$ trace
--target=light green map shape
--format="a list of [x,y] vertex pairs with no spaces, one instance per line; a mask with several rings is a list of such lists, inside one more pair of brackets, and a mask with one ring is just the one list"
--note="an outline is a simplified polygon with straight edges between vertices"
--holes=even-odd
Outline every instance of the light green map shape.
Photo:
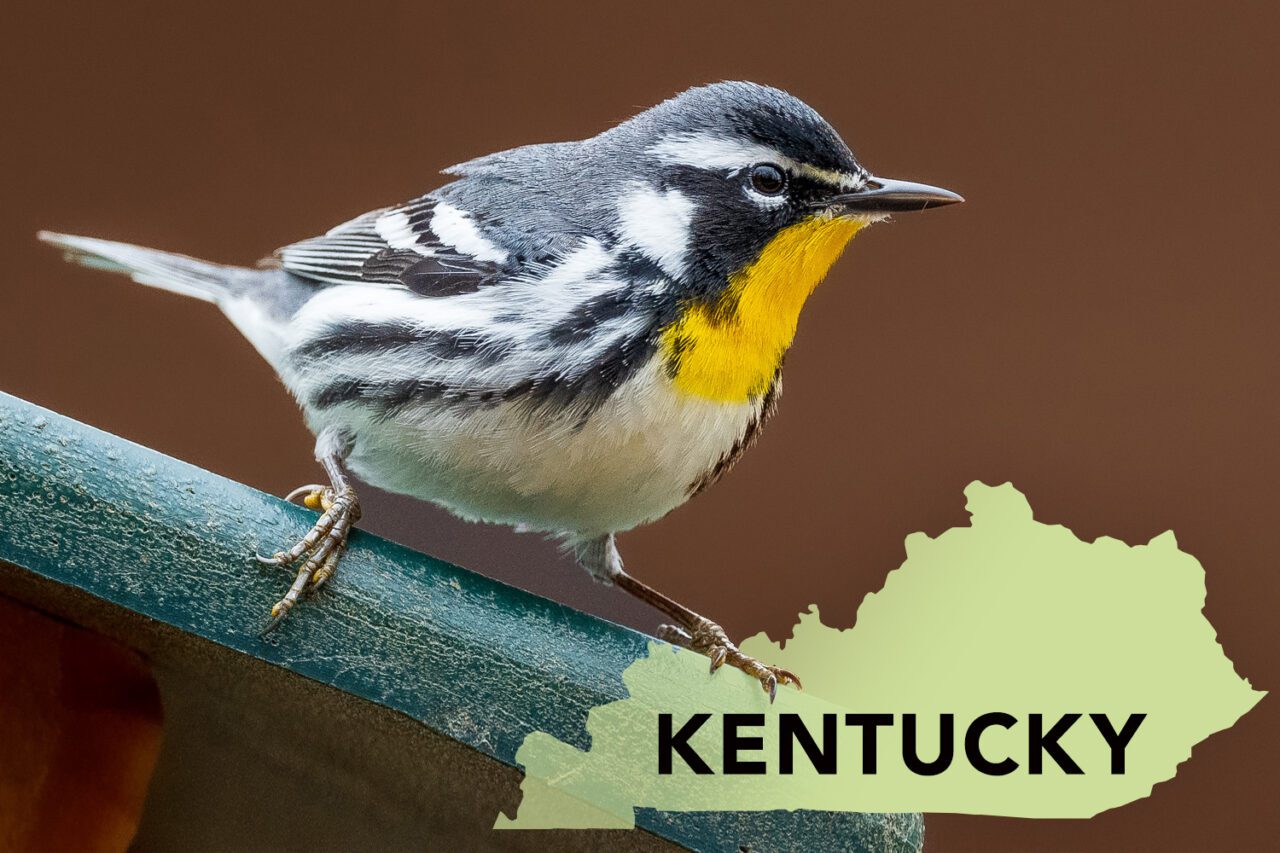
[[[498,815],[496,828],[631,828],[636,806],[671,811],[803,809],[869,812],[944,812],[1046,818],[1081,818],[1146,797],[1156,783],[1172,778],[1195,744],[1234,723],[1264,696],[1236,675],[1203,614],[1206,575],[1196,558],[1179,550],[1171,531],[1135,547],[1109,537],[1083,542],[1064,526],[1036,522],[1026,498],[1009,484],[993,487],[974,482],[965,491],[972,523],[931,538],[919,532],[906,537],[906,561],[859,608],[854,629],[838,630],[823,625],[816,610],[801,615],[792,639],[780,645],[759,634],[743,643],[744,652],[799,673],[806,690],[781,689],[772,707],[756,682],[729,667],[710,677],[706,657],[658,643],[622,674],[631,697],[592,709],[587,725],[593,747],[586,753],[538,731],[528,736],[516,756],[526,772],[518,818]],[[861,729],[839,727],[839,771],[819,777],[797,746],[795,775],[778,774],[777,713],[799,713],[819,738],[823,712],[915,713],[920,723],[919,757],[927,761],[938,755],[938,715],[956,715],[956,757],[948,771],[930,778],[909,773],[901,760],[901,722],[879,732],[877,775],[861,774]],[[739,756],[768,762],[767,776],[721,775],[721,717],[724,712],[766,714],[766,726],[743,731],[765,737],[764,749]],[[677,730],[694,712],[714,713],[690,742],[717,774],[695,776],[677,755],[672,775],[657,774],[657,713],[673,713]],[[1028,775],[1027,713],[1043,713],[1047,725],[1069,712],[1085,714],[1059,742],[1086,773],[1069,777],[1047,756],[1043,775]],[[982,750],[993,762],[1010,755],[1021,764],[1010,776],[994,777],[977,772],[964,758],[963,739],[969,720],[990,711],[1008,712],[1020,720],[1012,729],[990,728],[981,739]],[[1127,749],[1125,775],[1110,774],[1110,751],[1087,715],[1106,712],[1117,729],[1135,711],[1148,714]]]

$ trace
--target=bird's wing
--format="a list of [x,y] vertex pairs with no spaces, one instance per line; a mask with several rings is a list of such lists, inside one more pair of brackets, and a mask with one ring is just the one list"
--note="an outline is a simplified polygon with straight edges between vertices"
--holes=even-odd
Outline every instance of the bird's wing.
[[373,211],[336,227],[323,235],[286,246],[274,253],[283,268],[299,276],[328,284],[363,283],[399,287],[428,296],[449,296],[473,291],[495,280],[508,253],[481,234],[469,213],[426,195],[402,205]]

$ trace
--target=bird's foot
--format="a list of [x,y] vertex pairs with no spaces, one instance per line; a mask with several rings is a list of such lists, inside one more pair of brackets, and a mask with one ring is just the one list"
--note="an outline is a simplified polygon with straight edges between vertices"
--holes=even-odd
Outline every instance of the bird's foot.
[[660,626],[656,634],[660,639],[706,655],[710,658],[710,669],[713,674],[726,664],[742,671],[759,681],[773,703],[779,684],[794,684],[798,689],[802,686],[797,676],[787,670],[764,663],[741,652],[719,625],[699,615],[688,628],[669,624]]
[[362,513],[354,490],[349,485],[336,489],[319,485],[309,485],[296,490],[286,498],[291,500],[301,497],[303,506],[323,512],[310,531],[288,550],[278,552],[269,557],[258,556],[259,561],[268,565],[288,567],[302,561],[293,583],[285,596],[272,607],[271,619],[263,633],[271,631],[280,624],[302,595],[316,592],[332,577],[345,551],[350,531]]

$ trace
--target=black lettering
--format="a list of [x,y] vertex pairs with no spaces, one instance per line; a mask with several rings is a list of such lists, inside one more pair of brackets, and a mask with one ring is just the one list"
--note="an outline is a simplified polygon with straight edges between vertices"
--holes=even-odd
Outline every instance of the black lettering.
[[724,714],[724,752],[723,773],[728,774],[763,774],[767,771],[765,761],[745,761],[738,758],[738,750],[763,750],[764,737],[745,737],[738,732],[740,726],[763,726],[765,721],[764,714]]
[[862,761],[862,772],[866,775],[874,775],[877,770],[877,727],[882,726],[892,726],[893,718],[891,714],[884,713],[874,714],[860,714],[850,713],[845,715],[845,725],[854,727],[863,726]]
[[710,717],[709,713],[694,714],[673,737],[672,733],[673,725],[672,713],[661,713],[659,717],[658,748],[658,772],[662,775],[670,775],[673,771],[673,752],[678,753],[695,774],[704,775],[713,774],[713,771],[689,743],[689,739]]
[[1057,742],[1080,717],[1080,714],[1065,714],[1047,732],[1043,732],[1043,720],[1041,714],[1030,714],[1029,719],[1029,763],[1028,772],[1033,775],[1043,774],[1043,756],[1046,751],[1067,775],[1081,775],[1083,771]]
[[823,714],[823,746],[819,746],[804,723],[800,715],[793,713],[784,713],[779,715],[780,735],[780,774],[792,774],[794,765],[794,746],[798,741],[812,765],[819,774],[833,774],[837,772],[836,728],[837,720],[836,714]]
[[953,758],[954,750],[954,714],[940,714],[940,741],[938,758],[930,762],[924,762],[919,758],[917,750],[917,733],[916,718],[914,714],[903,714],[903,761],[914,774],[925,776],[933,776],[944,772],[949,766]]
[[1130,714],[1121,730],[1117,733],[1106,714],[1093,713],[1089,716],[1111,750],[1111,774],[1116,775],[1125,774],[1125,749],[1146,717],[1146,713]]
[[1017,722],[1016,718],[1009,714],[1000,712],[991,712],[980,715],[968,727],[965,737],[965,750],[968,761],[974,768],[987,775],[994,776],[1008,775],[1018,768],[1018,763],[1011,758],[1006,758],[999,762],[991,762],[981,753],[980,738],[987,728],[998,725],[1006,729],[1012,728]]

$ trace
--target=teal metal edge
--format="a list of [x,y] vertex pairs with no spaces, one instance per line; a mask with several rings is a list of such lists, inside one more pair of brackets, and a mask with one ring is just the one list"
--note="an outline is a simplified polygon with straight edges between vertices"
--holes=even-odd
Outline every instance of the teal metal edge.
[[[590,745],[585,725],[590,708],[626,697],[620,673],[646,650],[646,636],[357,530],[332,588],[294,613],[280,630],[263,639],[264,610],[286,587],[286,575],[255,563],[254,552],[271,552],[306,531],[315,517],[297,506],[0,392],[0,560],[411,717],[434,730],[511,766],[525,736],[538,729],[585,750]],[[871,815],[805,811],[682,813],[637,809],[637,826],[697,851],[919,850],[924,824],[918,815]]]

